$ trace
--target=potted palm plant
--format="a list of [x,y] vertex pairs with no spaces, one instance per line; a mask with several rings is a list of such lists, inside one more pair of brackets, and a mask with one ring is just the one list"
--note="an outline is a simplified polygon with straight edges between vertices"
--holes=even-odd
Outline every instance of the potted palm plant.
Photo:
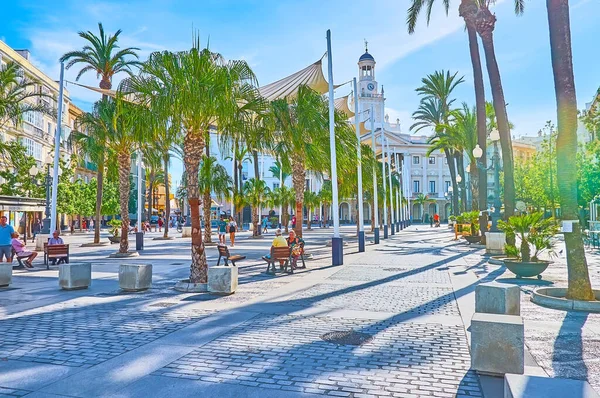
[[479,226],[479,211],[472,211],[470,212],[466,212],[461,215],[464,223],[470,225],[469,235],[462,235],[470,244],[479,242],[481,240],[481,236],[479,234],[480,227]]
[[110,231],[109,232],[113,235],[108,237],[111,243],[120,243],[120,236],[119,236],[122,223],[121,224],[121,220],[118,220],[113,218],[107,223],[110,227]]
[[539,257],[542,252],[547,251],[550,257],[554,256],[554,237],[560,229],[553,218],[544,219],[542,211],[536,213],[510,217],[508,222],[498,221],[498,225],[499,229],[504,231],[509,236],[517,236],[520,240],[520,246],[506,245],[506,254],[512,258],[503,259],[505,266],[519,278],[537,276],[538,280],[542,278],[542,274],[552,261],[542,260]]

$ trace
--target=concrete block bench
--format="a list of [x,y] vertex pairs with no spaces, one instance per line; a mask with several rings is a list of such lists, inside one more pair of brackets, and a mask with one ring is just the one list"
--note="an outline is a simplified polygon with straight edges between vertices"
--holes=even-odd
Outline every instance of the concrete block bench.
[[4,262],[0,264],[0,287],[5,287],[9,286],[12,282],[12,276],[13,264]]
[[587,381],[570,379],[553,378],[512,374],[506,374],[504,380],[504,398],[562,398],[566,397],[573,398],[600,398],[600,397],[592,388]]
[[59,265],[59,286],[65,290],[87,289],[91,284],[91,263],[82,262],[80,263],[71,263]]
[[475,313],[471,321],[471,367],[479,373],[496,376],[502,376],[507,373],[523,374],[524,370],[524,325],[521,316],[480,313]]
[[140,291],[149,289],[152,284],[152,264],[120,264],[119,271],[119,286],[122,290],[129,291]]
[[224,294],[231,294],[236,291],[238,284],[238,268],[236,267],[222,266],[208,267],[208,278],[207,287],[209,292]]
[[520,287],[513,285],[509,285],[496,282],[491,282],[478,285],[476,288],[475,307],[475,311],[479,313],[503,314],[508,315],[520,315]]

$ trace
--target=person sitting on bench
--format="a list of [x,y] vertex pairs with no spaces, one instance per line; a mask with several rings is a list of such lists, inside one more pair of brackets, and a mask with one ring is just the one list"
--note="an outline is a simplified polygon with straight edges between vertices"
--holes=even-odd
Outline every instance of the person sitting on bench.
[[[288,244],[286,240],[282,235],[282,233],[281,229],[278,229],[274,232],[276,236],[272,242],[272,247],[284,247],[288,246]],[[266,259],[270,259],[270,253],[262,257],[266,261],[268,260]]]
[[38,253],[26,250],[25,243],[18,239],[19,235],[19,232],[13,232],[12,237],[11,244],[16,253],[17,256],[21,257],[28,256],[24,263],[27,268],[33,268],[32,262],[36,257]]
[[291,255],[291,268],[296,270],[297,266],[297,262],[298,258],[302,255],[304,244],[305,243],[303,239],[296,236],[295,230],[290,230],[289,235],[286,241],[288,246],[292,248]]
[[[55,230],[52,237],[48,241],[48,246],[55,245],[63,245],[64,241],[59,236],[59,231]],[[58,259],[58,264],[59,264],[66,262],[67,258],[63,256],[63,258],[56,259],[58,258],[53,258],[51,259],[52,263],[52,265],[56,265]]]

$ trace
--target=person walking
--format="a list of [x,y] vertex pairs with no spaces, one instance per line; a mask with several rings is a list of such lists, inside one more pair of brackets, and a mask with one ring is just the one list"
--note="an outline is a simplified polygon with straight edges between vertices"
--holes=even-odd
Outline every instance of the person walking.
[[5,257],[8,263],[12,263],[12,249],[11,244],[12,234],[15,232],[13,227],[7,223],[7,217],[3,214],[0,218],[0,262],[3,262]]
[[268,220],[267,216],[264,216],[262,220],[263,233],[268,233],[267,224],[268,224]]
[[233,216],[229,222],[229,232],[231,247],[234,247],[235,241],[235,237],[237,226],[237,224]]
[[296,215],[293,215],[291,222],[292,224],[292,229],[295,229],[296,227],[296,221],[297,223]]
[[163,221],[162,217],[160,217],[159,216],[157,224],[158,223],[159,232],[161,232],[162,231]]
[[219,244],[227,245],[226,244],[226,231],[227,233],[228,224],[224,217],[224,215],[221,215],[219,220],[218,223],[218,230]]
[[93,231],[94,229],[94,219],[92,218],[90,218],[89,225],[89,229]]

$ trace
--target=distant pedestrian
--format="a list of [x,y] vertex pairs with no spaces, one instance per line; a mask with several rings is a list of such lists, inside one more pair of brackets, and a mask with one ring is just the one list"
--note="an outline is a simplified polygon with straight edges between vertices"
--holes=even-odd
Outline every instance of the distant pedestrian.
[[84,218],[82,221],[82,229],[87,231],[87,220]]
[[92,218],[90,218],[89,224],[89,228],[90,230],[94,230],[94,219]]
[[296,228],[296,224],[297,220],[295,215],[294,214],[291,221],[292,225],[292,229],[295,229]]
[[12,257],[11,244],[12,234],[14,233],[14,229],[11,225],[7,224],[7,217],[3,215],[0,218],[0,262],[3,262],[5,257],[8,263],[12,263]]
[[162,217],[159,217],[158,222],[159,232],[161,232],[162,231],[163,221]]
[[226,233],[228,228],[228,224],[223,215],[221,215],[219,220],[218,223],[218,231],[219,243],[225,245],[226,245]]
[[237,228],[237,224],[233,216],[229,222],[229,231],[231,247],[234,247],[235,241],[235,236]]
[[268,221],[268,220],[267,216],[264,216],[262,220],[262,223],[263,233],[267,233],[268,231],[267,227]]

